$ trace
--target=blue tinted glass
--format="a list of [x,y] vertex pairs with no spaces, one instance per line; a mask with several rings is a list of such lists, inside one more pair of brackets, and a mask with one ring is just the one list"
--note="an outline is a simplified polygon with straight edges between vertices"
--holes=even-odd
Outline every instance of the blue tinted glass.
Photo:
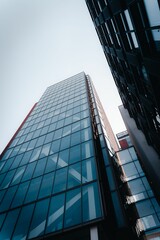
[[110,166],[109,165],[106,169],[107,176],[109,184],[110,189],[111,191],[115,190],[116,186],[115,185],[115,181],[114,177],[113,172]]
[[14,185],[19,183],[22,177],[26,167],[27,166],[23,166],[23,167],[18,168],[16,172],[12,181],[11,185]]
[[89,141],[82,144],[82,159],[88,158],[92,156],[93,156],[93,146],[92,141]]
[[28,134],[25,141],[27,141],[31,140],[32,136],[33,136],[33,132],[32,132]]
[[62,134],[62,129],[58,129],[57,131],[56,129],[54,136],[54,140],[59,139],[57,138],[61,138]]
[[84,222],[87,221],[97,218],[101,216],[101,212],[100,201],[99,197],[100,195],[98,191],[97,183],[92,183],[94,184],[90,184],[83,187],[83,195],[82,199],[83,205],[83,220]]
[[16,221],[19,213],[19,209],[16,209],[16,210],[9,212],[6,218],[1,231],[0,234],[0,239],[7,240],[11,239],[11,237]]
[[48,143],[52,141],[54,133],[52,132],[48,134],[47,133],[45,140],[44,144],[45,143]]
[[34,212],[32,221],[29,234],[29,239],[39,236],[41,236],[44,232],[46,221],[47,214],[49,202],[49,199],[47,199],[36,203],[36,206]]
[[53,191],[54,193],[62,191],[66,189],[67,173],[67,168],[63,168],[58,170],[57,169],[55,176],[54,187],[54,191]]
[[53,142],[51,147],[50,154],[54,154],[54,153],[59,151],[60,144],[60,140],[57,140]]
[[28,143],[24,143],[21,147],[18,154],[23,153],[25,152],[29,143],[27,142]]
[[51,144],[47,144],[43,146],[40,154],[39,158],[43,158],[49,155],[49,151],[50,151]]
[[3,223],[6,216],[6,213],[2,214],[0,214],[0,230],[1,228]]
[[96,172],[95,163],[95,159],[93,158],[86,160],[82,162],[82,183],[85,183],[93,180],[96,179]]
[[42,175],[45,169],[46,162],[46,158],[45,158],[38,160],[33,176],[34,177],[36,177]]
[[80,131],[76,132],[71,135],[71,146],[79,144],[81,140],[80,139]]
[[55,170],[57,162],[58,154],[53,154],[55,155],[52,155],[48,157],[46,166],[45,173],[47,173]]
[[4,178],[6,175],[6,173],[4,173],[0,175],[0,185],[4,179]]
[[63,136],[69,135],[71,132],[71,125],[64,127],[63,130]]
[[89,140],[91,137],[91,132],[90,128],[88,128],[81,131],[81,141],[83,142]]
[[8,159],[11,154],[11,153],[13,149],[8,149],[5,153],[2,158],[2,160]]
[[17,146],[13,149],[13,150],[10,156],[11,157],[15,156],[16,154],[17,156],[17,152],[18,153],[21,146],[21,145]]
[[35,139],[31,140],[28,146],[28,149],[26,150],[30,150],[34,148],[36,144],[37,140],[38,139]]
[[15,193],[18,187],[19,186],[15,186],[10,188],[9,188],[6,193],[0,205],[0,211],[4,211],[8,209],[9,208]]
[[34,169],[35,169],[36,163],[37,162],[33,162],[33,163],[28,164],[26,168],[26,170],[22,178],[22,181],[24,181],[28,180],[32,177]]
[[49,132],[56,130],[55,129],[56,123],[52,123],[49,127]]
[[10,184],[14,175],[16,170],[12,170],[8,172],[5,177],[1,185],[1,189],[7,188]]
[[25,182],[25,183],[20,184],[14,198],[12,203],[12,207],[15,207],[20,205],[23,204],[24,199],[27,191],[28,190],[29,182]]
[[14,160],[14,156],[13,158],[9,158],[5,163],[5,165],[2,170],[1,173],[8,171]]
[[80,113],[75,114],[73,116],[73,120],[71,121],[75,122],[80,120],[81,118]]
[[109,158],[108,154],[106,150],[106,148],[105,148],[103,149],[102,149],[104,161],[106,166],[109,165]]
[[[35,138],[39,137],[41,130],[42,129],[37,129],[34,133],[33,138]],[[32,134],[33,134],[33,133],[32,132]]]
[[76,225],[80,223],[81,223],[81,192],[79,187],[78,189],[77,189],[67,192],[66,197],[66,203],[65,214],[64,227],[68,227]]
[[41,133],[41,135],[46,134],[48,131],[49,126],[45,126],[47,127],[43,127]]
[[72,123],[72,117],[67,117],[66,119],[65,117],[65,121],[64,125],[67,125]]
[[40,136],[42,137],[39,137],[36,143],[36,146],[34,147],[38,147],[42,145],[43,145],[45,138],[45,136]]
[[32,204],[29,205],[22,208],[17,224],[16,223],[16,227],[12,238],[14,240],[18,240],[23,239],[23,240],[27,238],[28,229],[30,224],[30,222],[32,215],[34,207],[34,205]]
[[63,194],[61,194],[56,196],[51,199],[50,208],[48,217],[47,228],[47,233],[55,231],[62,229],[63,225],[63,221],[64,207],[64,203],[65,195]]
[[57,168],[61,168],[67,166],[68,164],[69,153],[69,149],[66,149],[66,150],[59,152],[58,163],[57,164]]
[[7,161],[0,161],[0,172],[4,166],[6,162]]
[[43,178],[39,194],[39,198],[40,198],[50,195],[52,191],[53,183],[54,176],[54,172],[47,174],[43,176]]
[[77,122],[72,124],[72,133],[80,130],[80,121]]
[[32,154],[29,162],[32,162],[38,159],[41,149],[41,147],[34,149],[34,150]]
[[27,152],[24,154],[21,162],[20,165],[21,166],[29,162],[30,156],[31,158],[32,151],[28,151],[30,152]]
[[80,163],[76,163],[78,164],[74,164],[69,167],[68,174],[68,182],[67,186],[68,188],[72,188],[73,187],[81,184],[81,167]]
[[77,145],[75,146],[71,148],[70,147],[70,151],[69,162],[70,164],[81,160],[80,147],[80,145]]
[[64,136],[61,140],[61,143],[60,150],[62,150],[69,147],[70,145],[70,135],[65,137]]
[[7,190],[1,190],[0,193],[0,203],[1,201],[2,200],[4,195],[6,191]]
[[38,177],[38,178],[32,180],[29,187],[25,200],[25,204],[27,202],[35,201],[37,198],[38,194],[41,181],[42,177]]
[[16,156],[12,165],[10,169],[13,169],[19,166],[21,159],[22,161],[23,154]]
[[88,118],[81,120],[80,124],[81,122],[81,129],[82,129],[86,128],[90,126],[90,119]]
[[64,119],[59,121],[58,122],[56,128],[59,129],[57,128],[62,128],[64,123]]

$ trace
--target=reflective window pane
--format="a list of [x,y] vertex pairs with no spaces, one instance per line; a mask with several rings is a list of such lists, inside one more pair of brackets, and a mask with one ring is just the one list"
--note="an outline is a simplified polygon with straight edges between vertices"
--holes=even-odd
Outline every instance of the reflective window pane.
[[80,131],[76,132],[71,135],[71,146],[75,145],[80,144]]
[[41,181],[42,177],[38,177],[38,178],[32,180],[29,187],[25,200],[25,203],[29,202],[34,201],[37,199],[38,194]]
[[69,149],[66,149],[66,150],[59,152],[58,163],[57,164],[57,168],[61,168],[67,166],[68,164],[69,153]]
[[29,239],[39,236],[41,236],[44,232],[46,221],[47,214],[49,202],[49,199],[47,199],[36,203],[36,207],[35,208],[33,217],[30,229],[29,235]]
[[9,208],[13,198],[18,187],[19,186],[12,186],[14,187],[10,187],[7,191],[0,205],[0,211],[4,211],[9,209],[7,208]]
[[38,160],[33,176],[34,177],[36,177],[42,175],[45,169],[46,162],[46,158],[45,158]]
[[32,152],[33,151],[29,151],[24,154],[21,162],[20,165],[21,166],[29,162]]
[[22,204],[23,204],[24,199],[27,191],[28,190],[29,182],[25,182],[25,183],[20,184],[14,198],[12,203],[12,207],[16,207]]
[[70,163],[74,163],[81,160],[80,147],[80,145],[77,145],[71,148],[70,149],[69,163],[72,164]]
[[8,172],[5,177],[1,185],[1,189],[7,188],[10,184],[14,175],[16,170],[12,170]]
[[67,173],[67,168],[63,168],[58,170],[57,169],[55,176],[54,187],[54,191],[53,191],[54,193],[62,191],[66,189]]
[[48,157],[46,166],[45,173],[47,173],[55,170],[57,162],[58,154],[53,154],[55,155],[52,155]]
[[67,137],[63,137],[61,140],[61,143],[60,150],[62,150],[69,147],[70,145],[70,136],[65,136]]
[[82,144],[82,159],[88,158],[92,156],[93,156],[93,148],[92,141],[88,141],[90,142],[86,142]]
[[63,221],[64,207],[64,202],[65,196],[63,193],[52,198],[51,200],[49,213],[47,225],[47,233],[55,231],[62,229],[63,225]]
[[73,187],[81,184],[81,167],[80,163],[76,163],[78,164],[74,164],[69,167],[68,174],[68,184],[67,186],[68,188],[72,188]]
[[41,147],[34,149],[34,150],[32,154],[29,162],[32,162],[38,159],[41,149]]
[[16,223],[16,227],[12,238],[14,240],[22,239],[25,240],[27,236],[28,229],[30,224],[30,222],[32,215],[34,207],[34,205],[32,204],[29,205],[22,208],[17,224]]
[[83,204],[83,220],[84,222],[87,221],[97,218],[101,216],[101,212],[100,201],[99,197],[100,195],[98,191],[97,183],[92,183],[94,184],[90,184],[83,187],[83,196],[82,200]]
[[54,176],[54,172],[47,174],[43,176],[41,187],[40,186],[39,198],[45,197],[51,194],[53,183]]
[[77,189],[67,192],[66,197],[66,203],[65,214],[64,227],[68,227],[81,223],[81,192],[79,187],[78,189]]
[[51,144],[47,144],[43,146],[40,154],[39,158],[43,158],[49,155],[50,148]]
[[19,209],[15,209],[17,210],[10,211],[7,216],[4,223],[1,231],[0,232],[0,239],[7,240],[11,239],[11,237],[15,224],[16,223],[19,212]]
[[84,183],[94,180],[96,177],[95,160],[94,158],[93,158],[86,160],[82,162],[82,183]]
[[21,181],[25,181],[30,179],[32,177],[36,164],[36,162],[33,162],[27,165],[27,166],[24,174]]
[[22,177],[26,167],[24,166],[19,168],[18,168],[16,172],[12,181],[11,185],[18,184],[20,181]]
[[59,151],[60,144],[60,140],[57,140],[53,142],[51,146],[50,154],[53,154]]

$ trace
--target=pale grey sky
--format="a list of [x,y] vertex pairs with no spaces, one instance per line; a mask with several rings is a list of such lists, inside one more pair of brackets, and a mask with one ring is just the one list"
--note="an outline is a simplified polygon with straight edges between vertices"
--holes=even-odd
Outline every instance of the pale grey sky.
[[1,114],[0,121],[0,152],[2,151],[32,107],[39,99],[47,87],[59,81],[83,71],[91,76],[98,93],[113,129],[116,134],[125,129],[117,107],[121,102],[113,80],[101,46],[84,0],[0,0],[0,94],[0,110]]

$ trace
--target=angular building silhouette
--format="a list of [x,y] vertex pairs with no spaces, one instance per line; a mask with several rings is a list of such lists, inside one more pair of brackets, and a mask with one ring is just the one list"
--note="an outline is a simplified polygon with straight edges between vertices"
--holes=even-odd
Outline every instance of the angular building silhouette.
[[86,0],[87,5],[102,46],[105,56],[107,60],[117,87],[125,109],[127,109],[130,117],[134,119],[138,130],[142,131],[139,136],[145,134],[141,140],[146,142],[144,149],[133,130],[132,132],[136,149],[144,159],[143,163],[147,174],[155,184],[154,188],[156,189],[159,196],[160,180],[157,174],[158,168],[160,172],[160,85],[160,0]]
[[[121,153],[118,146],[109,123],[95,89],[89,77],[82,72],[65,80],[48,87],[38,103],[34,106],[13,137],[1,155],[0,168],[0,239],[6,240],[39,239],[73,240],[77,239],[92,240],[121,240],[128,239],[132,240],[141,239],[151,239],[149,231],[159,234],[159,206],[153,194],[150,192],[150,201],[154,199],[153,205],[151,211],[137,214],[137,209],[139,209],[139,200],[147,208],[148,200],[148,192],[144,193],[142,187],[139,189],[137,184],[137,190],[132,188],[137,177],[140,180],[145,177],[133,150],[129,149],[127,155]],[[129,190],[126,181],[128,181],[131,190]],[[151,189],[147,189],[144,185],[144,191],[148,191]],[[131,205],[128,199],[132,200]]]
[[[40,100],[33,108],[24,121],[1,155],[0,168],[0,239],[53,239],[55,235],[57,239],[104,239],[107,235],[109,239],[117,239],[116,235],[120,236],[127,235],[131,232],[127,224],[123,207],[121,204],[120,197],[114,178],[112,159],[115,151],[117,151],[118,147],[106,116],[93,86],[88,76],[83,73],[81,73],[47,88]],[[103,124],[102,118],[107,124],[107,130]]]

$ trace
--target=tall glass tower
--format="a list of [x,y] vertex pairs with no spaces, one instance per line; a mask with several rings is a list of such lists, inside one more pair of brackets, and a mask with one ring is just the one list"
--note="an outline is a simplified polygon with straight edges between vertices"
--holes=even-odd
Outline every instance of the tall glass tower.
[[0,239],[6,240],[11,239],[15,240],[36,239],[81,239],[86,240],[111,239],[118,240],[130,236],[130,239],[136,239],[134,233],[128,224],[120,197],[113,169],[113,162],[114,154],[118,149],[113,133],[93,85],[89,77],[82,73],[76,75],[47,88],[40,100],[34,107],[24,121],[2,154],[0,164]]

